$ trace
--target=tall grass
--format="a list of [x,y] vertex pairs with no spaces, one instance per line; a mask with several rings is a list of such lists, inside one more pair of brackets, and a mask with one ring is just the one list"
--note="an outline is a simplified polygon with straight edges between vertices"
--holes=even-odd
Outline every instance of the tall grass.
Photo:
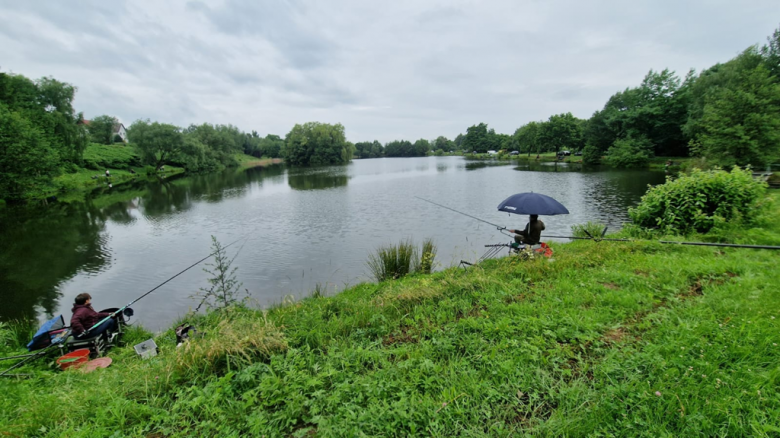
[[589,221],[584,224],[576,224],[571,226],[571,230],[574,237],[581,237],[585,238],[592,237],[599,237],[603,231],[605,226],[597,222]]
[[375,254],[370,255],[367,264],[375,279],[380,282],[390,279],[396,279],[404,276],[412,272],[413,268],[412,262],[415,256],[415,247],[411,240],[405,240],[396,245],[388,245],[378,248]]
[[419,257],[415,259],[415,272],[418,272],[426,274],[430,274],[433,270],[437,249],[432,238],[428,238],[423,241]]
[[432,239],[425,239],[419,252],[410,238],[401,242],[397,245],[389,245],[378,248],[375,254],[370,254],[367,264],[374,278],[379,282],[391,279],[397,279],[414,272],[426,273],[427,274],[431,273],[434,265],[437,249]]

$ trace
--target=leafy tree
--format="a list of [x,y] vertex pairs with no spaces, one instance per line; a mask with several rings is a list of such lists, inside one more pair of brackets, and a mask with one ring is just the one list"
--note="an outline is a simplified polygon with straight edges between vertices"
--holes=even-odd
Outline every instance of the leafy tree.
[[583,163],[589,165],[597,165],[601,163],[602,156],[602,152],[595,146],[589,144],[585,146],[583,150],[582,159]]
[[205,123],[200,125],[190,125],[184,132],[185,136],[193,136],[197,141],[205,146],[206,153],[205,158],[208,161],[213,161],[217,163],[216,167],[221,167],[225,166],[230,167],[238,164],[233,155],[243,152],[248,145],[244,145],[247,140],[247,136],[235,127],[231,125],[213,125]]
[[163,124],[156,122],[151,123],[149,120],[137,120],[129,127],[128,134],[130,140],[138,149],[145,163],[153,165],[157,168],[163,165],[169,160],[178,156],[184,145],[184,137],[180,128],[169,124]]
[[562,150],[578,150],[582,148],[583,139],[581,122],[570,113],[550,116],[549,120],[542,123],[539,128],[538,140],[543,150],[558,152]]
[[425,139],[420,139],[415,142],[413,146],[414,148],[414,152],[416,156],[425,156],[431,148],[429,141]]
[[416,156],[416,151],[412,143],[408,141],[404,140],[398,140],[387,143],[384,148],[386,157],[411,157]]
[[284,140],[278,135],[269,134],[264,138],[262,140],[260,146],[262,151],[262,155],[271,158],[277,158],[281,157],[282,150],[284,146]]
[[652,143],[646,138],[641,136],[637,137],[628,136],[628,137],[616,140],[606,153],[605,161],[609,164],[616,167],[639,167],[647,164],[652,154]]
[[684,82],[672,71],[666,69],[660,72],[651,71],[647,74],[639,87],[627,89],[612,95],[602,110],[595,112],[584,128],[585,142],[604,152],[617,140],[631,136],[644,136],[654,144],[654,153],[658,155],[688,155],[687,145],[688,139],[682,128],[688,116],[689,91],[694,77],[690,72]]
[[775,78],[780,78],[780,27],[773,32],[772,36],[767,38],[767,44],[762,47],[761,54],[763,56],[766,66],[770,73]]
[[462,143],[462,148],[468,152],[486,153],[490,149],[492,145],[488,136],[488,131],[487,124],[481,122],[480,124],[469,127]]
[[9,111],[5,105],[0,102],[0,170],[0,197],[11,200],[23,199],[26,193],[47,184],[56,173],[59,162],[58,153],[48,143],[44,134],[26,118],[18,113]]
[[[75,95],[76,87],[66,83],[58,81],[52,78],[45,77],[36,81],[39,95],[37,101],[39,109],[36,116],[40,120],[37,124],[47,135],[49,143],[58,151],[61,158],[74,163],[80,162],[84,151],[88,143],[88,137],[84,126],[80,123],[83,119],[82,114],[76,113],[72,105]],[[36,121],[35,117],[29,120]]]
[[457,150],[463,150],[463,142],[465,138],[466,137],[462,134],[458,134],[454,140],[455,148]]
[[434,141],[432,147],[435,150],[441,150],[447,152],[455,149],[455,143],[442,136],[438,136]]
[[106,115],[102,115],[94,118],[89,122],[88,129],[91,140],[96,143],[107,145],[112,143],[113,137],[114,126],[118,125],[118,120],[114,117]]
[[739,80],[710,91],[704,100],[703,114],[700,121],[701,133],[698,137],[697,151],[723,166],[774,163],[780,156],[780,84],[771,77],[771,72],[761,63],[756,68],[739,72]]
[[530,156],[531,152],[539,153],[539,140],[540,122],[529,122],[528,124],[524,125],[516,130],[513,136],[519,148],[519,151],[526,152]]
[[283,154],[290,164],[299,165],[345,164],[351,160],[354,146],[346,141],[343,125],[339,124],[333,125],[316,122],[309,122],[302,125],[296,124],[286,137]]
[[26,119],[36,127],[44,142],[57,152],[60,160],[76,163],[80,162],[88,141],[85,127],[79,123],[84,119],[80,113],[76,113],[72,105],[75,94],[76,88],[69,84],[45,77],[33,82],[25,76],[0,73],[0,103],[5,104],[9,111],[15,112],[20,116]]

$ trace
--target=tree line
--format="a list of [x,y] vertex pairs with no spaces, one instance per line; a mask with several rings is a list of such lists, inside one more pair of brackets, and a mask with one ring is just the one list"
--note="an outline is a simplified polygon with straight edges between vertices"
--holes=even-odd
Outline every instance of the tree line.
[[513,137],[518,149],[529,153],[569,150],[583,150],[583,162],[598,163],[603,156],[611,164],[628,166],[645,163],[651,156],[700,156],[712,163],[723,166],[766,165],[780,159],[780,28],[761,46],[751,46],[726,63],[719,63],[697,74],[692,69],[682,78],[668,69],[658,72],[651,70],[638,87],[628,88],[611,96],[603,107],[586,120],[574,118],[570,113],[551,116],[547,121],[531,122],[517,129]]
[[529,155],[548,152],[581,151],[585,163],[598,164],[603,158],[611,164],[619,166],[642,165],[653,156],[683,157],[691,155],[703,157],[711,163],[723,166],[765,165],[780,160],[780,28],[769,37],[763,46],[754,45],[727,62],[717,64],[697,74],[692,70],[682,77],[667,69],[660,71],[650,70],[639,86],[619,91],[609,98],[602,109],[598,110],[588,119],[580,119],[569,113],[551,115],[547,120],[533,121],[518,128],[512,135],[497,133],[485,123],[475,124],[451,141],[442,136],[433,141],[421,139],[414,142],[403,140],[391,141],[383,146],[377,141],[356,143],[356,156],[360,158],[424,156],[452,151],[467,153],[485,153],[490,150],[515,150]]
[[[763,46],[753,45],[727,62],[717,64],[697,74],[692,70],[682,78],[670,70],[650,71],[639,86],[618,92],[588,119],[579,119],[568,113],[552,115],[546,120],[528,122],[510,135],[495,132],[485,122],[471,126],[452,140],[441,135],[433,140],[394,140],[383,145],[377,141],[352,143],[347,141],[343,125],[312,122],[295,125],[284,138],[271,134],[261,137],[256,131],[244,132],[232,125],[194,124],[185,128],[148,120],[137,120],[128,128],[128,136],[144,164],[157,167],[169,163],[179,165],[191,172],[204,172],[237,165],[236,154],[242,153],[256,157],[285,158],[291,165],[309,165],[346,163],[352,158],[405,157],[445,154],[451,152],[484,153],[490,150],[515,150],[529,154],[564,150],[582,151],[584,163],[599,163],[602,157],[615,166],[641,165],[652,156],[700,156],[717,165],[765,165],[780,159],[780,32],[778,28]],[[73,104],[76,87],[46,76],[34,81],[23,76],[0,72],[0,199],[20,199],[51,184],[53,177],[64,172],[75,172],[83,163],[83,153],[89,143],[110,144],[117,140],[115,129],[119,120],[109,115],[97,116],[86,126],[82,114],[75,111]]]

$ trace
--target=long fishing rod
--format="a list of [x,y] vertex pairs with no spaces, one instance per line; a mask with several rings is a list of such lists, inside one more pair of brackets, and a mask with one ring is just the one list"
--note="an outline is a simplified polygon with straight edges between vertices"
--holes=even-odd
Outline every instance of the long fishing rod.
[[[739,244],[716,243],[704,242],[691,242],[658,240],[657,242],[663,244],[669,244],[718,247],[757,249],[780,250],[780,246]],[[606,226],[600,237],[594,237],[586,231],[589,237],[545,235],[546,238],[557,238],[579,240],[610,241],[621,242],[629,242],[638,241],[632,239],[604,238],[607,229]],[[423,198],[415,196],[415,198],[422,200],[446,209],[455,212],[496,227],[499,231],[506,230],[506,227],[502,227],[471,215],[459,211]]]
[[494,226],[499,230],[504,230],[507,228],[492,223],[487,221],[457,210],[451,208],[423,198],[416,196],[414,197],[416,198],[432,204],[449,210],[471,218],[484,223]]
[[[187,271],[211,257],[215,255],[218,251],[216,251],[199,260],[183,270],[166,280],[162,283],[147,292],[111,314],[88,329],[80,335],[82,337],[114,316],[122,312],[122,311],[138,301],[142,299],[161,287]],[[227,248],[243,239],[243,238],[238,239],[221,248],[223,249]]]

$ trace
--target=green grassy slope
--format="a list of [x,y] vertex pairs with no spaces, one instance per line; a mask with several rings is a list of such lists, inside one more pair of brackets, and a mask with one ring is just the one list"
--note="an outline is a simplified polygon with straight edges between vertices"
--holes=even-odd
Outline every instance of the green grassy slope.
[[[313,297],[275,307],[267,312],[239,308],[188,319],[207,335],[177,350],[170,331],[157,338],[162,354],[149,362],[134,358],[130,348],[112,351],[113,367],[88,375],[31,368],[34,379],[0,381],[0,431],[21,436],[266,436],[615,436],[777,436],[780,413],[780,270],[780,252],[661,245],[650,242],[617,243],[580,241],[555,245],[554,257],[524,261],[514,256],[489,261],[467,270],[456,269],[377,284],[361,284],[332,297]],[[136,331],[129,342],[141,341],[145,335]]]

